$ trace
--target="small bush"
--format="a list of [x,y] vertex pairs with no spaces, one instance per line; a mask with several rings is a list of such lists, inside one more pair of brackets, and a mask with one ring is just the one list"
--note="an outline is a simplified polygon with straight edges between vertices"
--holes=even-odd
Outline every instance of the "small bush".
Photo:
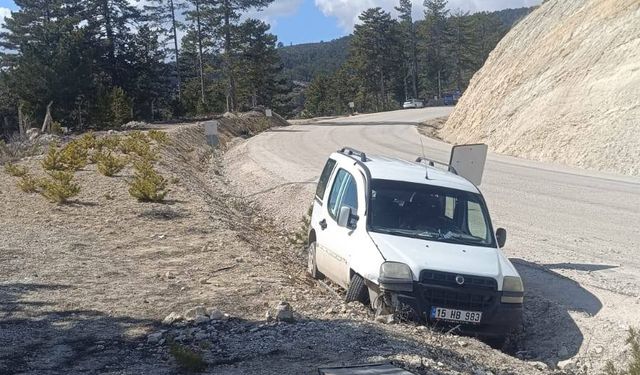
[[61,152],[62,161],[66,169],[64,170],[77,171],[83,168],[87,165],[87,160],[88,154],[87,149],[82,146],[79,142],[72,141],[63,148]]
[[12,163],[6,163],[4,167],[6,173],[14,177],[21,177],[25,176],[28,172],[27,168],[22,166],[17,165]]
[[75,140],[81,147],[88,151],[89,150],[96,148],[97,140],[95,136],[92,132],[91,132],[83,134],[79,139]]
[[120,172],[127,164],[127,159],[125,158],[114,156],[110,152],[104,153],[97,154],[97,168],[100,173],[105,176],[111,177]]
[[187,347],[181,345],[174,342],[170,347],[170,352],[176,361],[179,366],[185,370],[195,372],[201,372],[205,370],[207,366],[206,362],[203,358],[201,354]]
[[39,179],[35,178],[28,174],[25,174],[18,180],[17,185],[23,192],[28,193],[33,193],[38,192],[39,188],[40,188],[41,182]]
[[73,181],[73,173],[66,171],[50,171],[49,174],[50,178],[44,179],[40,182],[41,194],[46,198],[55,203],[61,204],[67,202],[69,198],[77,195],[80,191],[80,186]]
[[608,360],[605,370],[605,375],[640,375],[640,332],[632,328],[631,328],[627,339],[627,343],[631,345],[631,360],[628,365],[626,370],[617,370],[613,362]]
[[119,149],[121,141],[122,141],[121,137],[117,136],[106,136],[96,140],[95,147],[98,151],[102,151],[104,149],[111,151],[115,151]]
[[150,141],[144,134],[138,135],[139,132],[134,132],[125,138],[120,144],[120,151],[125,154],[134,154],[140,157],[141,159],[149,161],[155,161],[157,158],[155,151],[151,148]]
[[168,142],[169,140],[169,136],[164,131],[154,130],[149,130],[148,135],[148,137],[155,141],[156,143],[160,144],[164,144]]
[[41,164],[43,168],[47,171],[63,171],[67,167],[65,167],[61,151],[57,149],[57,144],[52,142],[49,146],[49,148],[47,153]]
[[135,170],[134,179],[129,184],[129,194],[142,202],[162,202],[167,193],[166,189],[167,183],[165,178],[155,171],[151,162],[147,160],[143,160],[135,163],[134,166]]

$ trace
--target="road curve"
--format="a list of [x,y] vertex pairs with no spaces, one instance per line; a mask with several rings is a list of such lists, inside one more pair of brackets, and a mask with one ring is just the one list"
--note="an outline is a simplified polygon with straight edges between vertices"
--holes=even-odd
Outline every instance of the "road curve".
[[[558,303],[578,326],[569,349],[570,355],[590,351],[600,335],[603,341],[613,334],[622,337],[627,326],[640,326],[640,314],[636,313],[640,299],[640,224],[640,179],[521,159],[490,153],[481,189],[487,200],[495,227],[505,227],[509,235],[505,252],[518,263],[529,289]],[[314,184],[328,155],[342,146],[351,146],[372,154],[384,154],[412,160],[423,153],[429,157],[444,161],[448,160],[451,145],[419,135],[415,125],[427,119],[449,115],[451,108],[426,108],[331,119],[271,130],[248,140],[227,153],[227,167],[234,183],[240,185],[247,196],[259,197],[265,205],[270,207],[276,219],[295,218],[294,224],[311,202]],[[575,288],[568,286],[549,289],[554,283],[531,269],[542,269],[545,274],[575,282]],[[588,346],[584,337],[590,337]]]

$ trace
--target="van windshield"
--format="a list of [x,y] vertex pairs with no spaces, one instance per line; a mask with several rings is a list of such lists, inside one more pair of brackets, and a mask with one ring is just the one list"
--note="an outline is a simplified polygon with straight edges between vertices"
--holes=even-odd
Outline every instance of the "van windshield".
[[476,246],[495,247],[495,243],[488,213],[485,203],[481,195],[465,191],[442,187],[398,181],[380,180],[372,180],[371,189],[370,220],[370,230],[374,232],[425,239],[436,241]]

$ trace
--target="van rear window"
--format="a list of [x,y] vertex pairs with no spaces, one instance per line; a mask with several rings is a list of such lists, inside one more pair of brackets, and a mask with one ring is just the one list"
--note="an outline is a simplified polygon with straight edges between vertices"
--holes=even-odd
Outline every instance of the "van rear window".
[[325,191],[330,177],[336,164],[336,161],[332,159],[328,159],[322,172],[317,186],[316,195],[321,201],[325,195]]

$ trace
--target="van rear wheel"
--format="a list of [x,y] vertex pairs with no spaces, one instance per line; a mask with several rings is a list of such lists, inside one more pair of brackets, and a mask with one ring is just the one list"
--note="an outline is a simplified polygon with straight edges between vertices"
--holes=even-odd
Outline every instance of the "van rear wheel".
[[359,275],[354,273],[351,279],[347,293],[345,299],[347,303],[351,302],[356,301],[360,302],[366,305],[369,304],[369,295],[368,288],[365,283],[363,278]]

